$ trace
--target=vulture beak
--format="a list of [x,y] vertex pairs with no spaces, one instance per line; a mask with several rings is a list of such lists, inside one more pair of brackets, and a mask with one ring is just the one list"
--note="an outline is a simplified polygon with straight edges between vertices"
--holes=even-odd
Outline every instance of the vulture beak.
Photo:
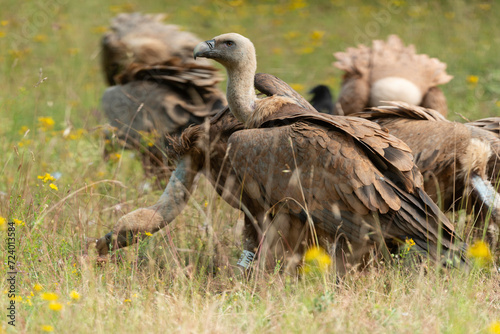
[[211,39],[213,40],[209,40],[199,43],[194,49],[193,54],[195,61],[197,57],[203,57],[210,58],[210,55],[213,53],[212,50],[215,46],[215,39]]

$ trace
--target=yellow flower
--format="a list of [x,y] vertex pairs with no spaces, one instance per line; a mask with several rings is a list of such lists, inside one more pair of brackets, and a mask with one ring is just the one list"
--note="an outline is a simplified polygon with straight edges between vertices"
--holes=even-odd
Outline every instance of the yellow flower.
[[119,153],[114,153],[110,155],[110,160],[114,162],[118,162],[121,158],[123,156]]
[[22,126],[18,132],[18,134],[23,135],[30,129],[26,126]]
[[45,173],[45,175],[41,176],[37,176],[37,178],[42,180],[45,183],[49,181],[55,181],[55,178],[51,175],[49,173]]
[[488,329],[488,332],[492,334],[500,334],[500,321],[495,321],[491,323]]
[[444,15],[446,19],[451,20],[455,18],[455,13],[453,12],[445,12]]
[[0,22],[0,26],[5,26],[9,24],[9,21],[7,20],[3,20],[1,21]]
[[0,31],[0,38],[2,38],[6,36],[6,33],[4,31]]
[[488,11],[491,9],[491,4],[485,3],[480,4],[478,5],[481,10]]
[[126,299],[125,298],[124,303],[130,303],[131,301],[131,299]]
[[306,1],[302,0],[292,0],[289,6],[289,9],[292,10],[296,10],[301,9],[307,6],[308,5]]
[[309,54],[314,52],[314,47],[308,46],[307,47],[299,48],[295,49],[294,51],[295,53],[300,55],[303,54]]
[[46,42],[48,38],[47,35],[42,34],[38,34],[33,37],[33,41],[42,43]]
[[35,291],[40,291],[44,288],[43,287],[41,284],[37,283],[36,283],[33,288]]
[[[59,298],[57,294],[49,292],[45,292],[47,293],[43,293],[41,297],[42,297],[42,299],[49,301],[55,301]],[[35,289],[36,291],[36,288]]]
[[466,80],[469,83],[473,84],[477,84],[479,79],[479,77],[475,75],[469,75]]
[[96,26],[91,29],[93,33],[96,33],[100,34],[104,33],[108,31],[108,27],[106,26]]
[[1,216],[0,217],[0,231],[5,231],[7,228],[7,222],[5,218]]
[[467,256],[470,258],[474,259],[478,265],[483,266],[487,264],[492,262],[493,258],[489,248],[487,244],[483,241],[478,241],[474,242],[467,250]]
[[145,235],[147,236],[151,236],[153,235],[149,232],[145,232]]
[[70,292],[70,298],[74,300],[79,300],[80,298],[80,294],[74,290]]
[[311,33],[311,39],[314,41],[318,41],[322,39],[324,37],[325,31],[320,31],[316,30]]
[[53,326],[49,325],[43,325],[42,327],[41,325],[41,330],[45,332],[53,332],[54,329]]
[[410,239],[406,238],[405,242],[407,250],[410,250],[415,244],[414,240],[411,237]]
[[62,310],[62,304],[58,302],[53,301],[49,303],[49,308],[54,311],[58,312]]
[[495,103],[497,107],[500,107],[500,101],[498,101]]
[[58,191],[58,188],[55,184],[51,183],[49,185],[50,188],[56,191]]
[[322,273],[326,272],[331,265],[332,261],[330,257],[325,250],[319,247],[315,246],[307,250],[304,257],[304,272],[307,273],[313,271]]
[[291,40],[295,39],[299,37],[299,32],[295,31],[291,31],[287,33],[284,36],[285,39],[287,40]]
[[78,48],[71,48],[67,49],[67,50],[70,56],[71,55],[75,55],[79,53],[80,51],[80,49]]
[[38,123],[39,128],[43,131],[51,130],[54,126],[55,122],[51,117],[38,117],[39,125]]
[[283,49],[278,47],[276,47],[272,49],[272,53],[276,55],[281,55],[283,53]]
[[23,220],[13,219],[13,221],[16,225],[23,226],[25,225],[25,222],[21,221]]
[[131,12],[135,11],[135,5],[130,3],[122,3],[124,4],[117,5],[113,5],[109,7],[110,11],[116,14],[122,12]]
[[297,91],[301,91],[305,89],[304,85],[295,83],[289,84],[291,85],[289,86],[293,89]]

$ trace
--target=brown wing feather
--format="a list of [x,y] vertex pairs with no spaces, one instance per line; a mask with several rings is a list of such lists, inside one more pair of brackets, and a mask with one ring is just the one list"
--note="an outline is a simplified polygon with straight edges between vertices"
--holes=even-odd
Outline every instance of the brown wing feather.
[[378,125],[375,123],[355,117],[348,117],[327,115],[314,112],[313,113],[306,111],[295,105],[285,105],[278,112],[271,115],[262,121],[261,127],[267,127],[276,126],[282,124],[289,124],[299,121],[306,121],[328,127],[347,134],[364,147],[366,153],[370,155],[373,162],[380,168],[394,177],[397,183],[407,191],[412,192],[415,184],[420,186],[422,182],[421,175],[415,168],[411,151],[407,145],[396,137],[390,135]]
[[[436,245],[440,219],[444,222],[446,233],[446,248],[451,247],[450,240],[453,233],[453,226],[443,217],[438,217],[441,213],[434,204],[430,209],[420,195],[429,203],[433,203],[420,189],[413,195],[401,189],[376,168],[363,147],[350,135],[331,128],[305,122],[297,122],[291,125],[271,128],[245,130],[234,133],[229,140],[231,147],[230,157],[237,174],[242,180],[244,189],[253,193],[254,198],[259,199],[263,206],[271,206],[284,199],[294,199],[287,202],[294,215],[302,215],[308,210],[314,221],[318,222],[318,227],[334,231],[338,228],[352,240],[361,242],[366,237],[376,238],[376,223],[370,211],[378,212],[384,238],[411,235],[423,246],[428,240]],[[340,212],[340,217],[335,217],[335,212]],[[362,221],[367,222],[368,230],[365,225]]]
[[256,73],[254,80],[254,85],[257,90],[264,94],[268,96],[284,96],[292,99],[296,104],[305,109],[316,113],[316,109],[305,99],[286,83],[279,78],[273,75],[265,73]]

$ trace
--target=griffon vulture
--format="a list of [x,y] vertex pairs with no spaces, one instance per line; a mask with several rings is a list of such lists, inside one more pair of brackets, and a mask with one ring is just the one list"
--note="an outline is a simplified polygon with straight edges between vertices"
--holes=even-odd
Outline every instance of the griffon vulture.
[[374,40],[371,48],[360,44],[357,48],[348,48],[346,52],[338,52],[333,55],[338,59],[333,65],[345,72],[340,93],[337,102],[341,107],[345,115],[363,111],[366,107],[375,107],[380,105],[382,101],[401,101],[437,110],[446,117],[447,111],[446,97],[437,86],[448,82],[453,78],[446,73],[446,64],[436,59],[423,54],[416,54],[414,45],[406,47],[397,35],[390,35],[387,42],[380,40]]
[[485,214],[491,212],[493,219],[491,223],[490,234],[492,245],[496,244],[498,225],[500,218],[500,196],[489,180],[488,173],[488,165],[493,155],[492,144],[496,139],[494,135],[474,126],[449,121],[436,111],[416,106],[412,106],[402,102],[390,102],[391,106],[383,106],[352,115],[374,121],[388,129],[391,134],[404,141],[410,147],[413,152],[416,163],[424,177],[424,188],[434,201],[440,201],[445,209],[452,207],[473,209],[477,212],[481,211]]
[[[247,193],[241,191],[241,186],[227,157],[229,139],[232,134],[243,129],[243,125],[226,108],[210,119],[207,129],[204,124],[188,127],[179,138],[170,138],[171,144],[167,154],[179,161],[161,198],[151,207],[138,209],[122,217],[116,224],[111,232],[98,240],[96,245],[100,257],[108,254],[109,250],[124,247],[136,242],[138,234],[154,233],[172,222],[182,211],[196,185],[196,174],[203,173],[211,183],[222,198],[235,208],[243,211],[245,215],[245,223],[243,233],[244,252],[239,262],[243,267],[248,267],[255,254],[266,254],[267,267],[272,268],[276,265],[274,260],[293,254],[296,247],[301,247],[298,234],[305,233],[300,226],[295,226],[293,231],[289,232],[284,241],[276,237],[280,229],[280,219],[279,210],[275,210],[272,216],[261,206],[258,200],[249,197]],[[298,100],[303,99],[287,85],[275,77],[264,74],[255,75],[256,86],[265,87],[274,93],[293,96]],[[306,101],[302,100],[302,105],[313,110]],[[266,223],[271,225],[264,229],[261,227]],[[209,161],[204,160],[209,156]]]
[[102,98],[102,108],[111,125],[118,128],[118,138],[128,147],[141,151],[145,170],[161,176],[168,170],[166,158],[162,152],[165,145],[165,136],[179,134],[191,124],[199,124],[223,108],[226,104],[224,94],[216,87],[221,79],[216,69],[207,62],[194,62],[192,58],[193,49],[200,40],[190,33],[182,30],[177,26],[161,24],[164,15],[145,15],[138,13],[119,15],[113,19],[110,31],[104,34],[102,41],[102,66],[109,86]]
[[[427,250],[433,259],[439,259],[438,238],[446,251],[454,249],[454,239],[458,239],[451,224],[423,190],[422,177],[406,144],[382,129],[378,124],[358,118],[326,115],[318,113],[303,105],[302,100],[293,95],[273,93],[270,87],[253,83],[257,64],[254,46],[250,40],[238,34],[228,33],[198,44],[194,51],[194,56],[214,59],[226,68],[228,77],[227,99],[230,110],[246,129],[233,133],[228,140],[229,149],[228,156],[235,173],[242,185],[242,191],[255,200],[268,212],[279,206],[284,220],[288,221],[289,227],[283,234],[294,230],[292,226],[309,225],[315,229],[318,241],[333,244],[338,236],[344,236],[356,250],[367,244],[378,244],[396,239],[412,238],[419,248]],[[268,96],[261,99],[257,98],[255,89]],[[442,238],[438,235],[442,227]]]

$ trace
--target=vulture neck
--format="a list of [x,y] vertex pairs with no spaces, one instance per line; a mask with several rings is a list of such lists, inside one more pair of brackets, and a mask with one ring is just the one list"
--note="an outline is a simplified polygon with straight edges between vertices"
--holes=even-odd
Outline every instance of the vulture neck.
[[254,112],[257,99],[254,86],[254,80],[256,69],[256,58],[255,55],[235,65],[227,67],[228,80],[227,87],[227,100],[231,111],[236,118],[241,122],[245,124]]

